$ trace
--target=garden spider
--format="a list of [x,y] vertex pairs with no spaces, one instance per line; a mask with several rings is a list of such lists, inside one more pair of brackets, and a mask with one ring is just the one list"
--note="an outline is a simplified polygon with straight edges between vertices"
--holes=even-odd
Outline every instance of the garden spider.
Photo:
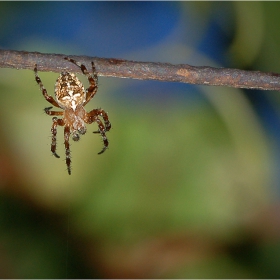
[[[98,126],[98,131],[94,131],[94,133],[100,133],[104,144],[103,149],[97,154],[102,154],[108,147],[108,140],[105,133],[111,129],[111,125],[107,113],[102,109],[94,109],[87,113],[83,107],[93,98],[97,91],[98,87],[98,78],[93,61],[92,64],[93,75],[90,75],[88,71],[84,65],[77,62],[73,59],[66,57],[63,59],[65,59],[73,63],[79,67],[84,75],[87,76],[90,86],[86,91],[83,85],[75,74],[64,71],[62,71],[55,84],[55,94],[56,100],[51,96],[48,95],[47,91],[44,87],[42,82],[37,73],[37,64],[35,64],[34,73],[35,71],[35,79],[39,86],[45,99],[54,106],[63,109],[63,111],[51,111],[52,107],[48,107],[44,109],[45,113],[53,117],[53,122],[51,130],[52,135],[51,152],[56,158],[60,158],[56,152],[56,145],[57,126],[64,126],[64,141],[66,153],[66,163],[69,176],[71,173],[71,163],[69,139],[71,134],[74,141],[78,141],[80,138],[80,134],[82,135],[86,133],[86,124],[90,124],[96,122]],[[104,119],[104,125],[100,119],[100,117]],[[57,116],[62,116],[62,118],[57,118]]]

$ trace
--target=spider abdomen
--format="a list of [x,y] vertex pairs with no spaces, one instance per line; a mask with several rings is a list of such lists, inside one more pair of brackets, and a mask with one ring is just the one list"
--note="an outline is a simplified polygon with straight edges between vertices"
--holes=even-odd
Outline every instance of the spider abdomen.
[[78,106],[80,106],[84,103],[86,99],[86,95],[85,90],[83,85],[80,81],[75,74],[67,72],[62,72],[58,78],[55,84],[55,94],[58,104],[63,108],[71,108],[75,111]]

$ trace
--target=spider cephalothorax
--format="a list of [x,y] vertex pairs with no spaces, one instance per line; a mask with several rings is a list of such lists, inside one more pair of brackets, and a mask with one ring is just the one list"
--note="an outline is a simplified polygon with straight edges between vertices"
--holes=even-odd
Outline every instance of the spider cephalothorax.
[[[81,135],[86,134],[86,124],[97,123],[99,129],[93,133],[100,133],[102,137],[104,145],[103,149],[98,154],[103,153],[108,147],[108,141],[105,133],[110,130],[111,126],[106,112],[102,109],[95,109],[87,113],[84,108],[84,107],[93,97],[96,94],[98,86],[98,79],[93,61],[92,64],[93,75],[90,75],[85,66],[66,56],[65,59],[73,63],[79,67],[84,75],[86,75],[90,84],[89,88],[85,90],[83,85],[77,77],[73,74],[65,71],[60,74],[55,84],[55,94],[56,100],[47,94],[47,91],[44,87],[42,82],[37,73],[37,64],[34,69],[36,82],[38,83],[44,97],[48,102],[57,107],[63,109],[63,111],[51,111],[52,107],[45,108],[45,111],[48,115],[53,116],[53,122],[51,130],[52,134],[52,138],[51,151],[55,157],[59,158],[56,152],[56,144],[57,126],[64,126],[64,141],[66,152],[66,163],[69,175],[71,174],[71,165],[69,139],[71,134],[74,141],[78,141]],[[104,120],[104,125],[100,118],[100,117]],[[62,118],[58,118],[55,116],[62,116]]]

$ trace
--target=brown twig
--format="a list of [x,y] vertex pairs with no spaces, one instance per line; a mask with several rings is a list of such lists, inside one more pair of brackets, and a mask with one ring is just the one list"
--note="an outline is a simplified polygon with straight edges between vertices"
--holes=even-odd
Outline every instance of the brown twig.
[[185,83],[203,85],[226,86],[238,88],[258,89],[267,90],[280,90],[280,74],[274,73],[266,73],[258,71],[248,71],[236,69],[193,66],[182,64],[174,65],[167,63],[143,62],[132,61],[112,58],[103,58],[84,56],[72,56],[61,54],[45,54],[37,52],[16,51],[6,50],[0,50],[0,67],[5,68],[28,69],[33,70],[36,62],[40,71],[45,71],[60,72],[64,69],[75,73],[79,73],[79,69],[74,65],[63,59],[65,55],[85,64],[90,70],[91,66],[91,61],[94,61],[98,75],[105,76],[146,80],[154,80]]

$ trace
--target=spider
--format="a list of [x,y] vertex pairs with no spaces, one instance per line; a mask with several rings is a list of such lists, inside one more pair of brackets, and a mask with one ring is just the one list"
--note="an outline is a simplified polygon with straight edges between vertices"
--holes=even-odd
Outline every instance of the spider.
[[[35,64],[34,73],[35,71],[35,79],[39,86],[45,99],[54,106],[62,109],[64,111],[52,111],[52,107],[48,107],[44,109],[45,113],[51,116],[55,116],[52,119],[53,123],[51,129],[52,136],[51,149],[52,154],[57,158],[61,157],[56,152],[57,142],[56,144],[57,126],[64,126],[64,142],[66,153],[66,162],[68,174],[71,175],[71,163],[69,139],[70,139],[71,134],[74,141],[78,141],[81,135],[86,133],[86,124],[90,124],[96,122],[98,126],[98,131],[94,131],[93,133],[100,133],[104,144],[103,149],[97,154],[102,154],[108,147],[108,140],[105,133],[111,129],[111,125],[107,113],[101,108],[86,112],[84,106],[93,98],[97,91],[98,87],[98,78],[93,61],[92,66],[93,74],[91,75],[83,64],[80,63],[71,58],[65,57],[64,59],[75,64],[80,68],[82,72],[87,78],[90,84],[89,88],[85,90],[83,85],[75,74],[64,71],[62,72],[56,81],[55,86],[55,100],[52,96],[48,95],[47,91],[44,87],[42,82],[37,73],[37,64]],[[57,116],[62,116],[62,118],[57,118]],[[102,118],[104,122],[102,122],[100,118]]]

